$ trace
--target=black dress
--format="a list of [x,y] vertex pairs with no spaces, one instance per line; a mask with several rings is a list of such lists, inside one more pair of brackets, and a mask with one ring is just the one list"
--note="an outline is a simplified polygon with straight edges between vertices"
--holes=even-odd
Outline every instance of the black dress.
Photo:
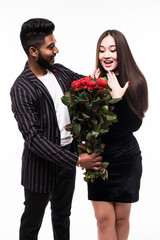
[[97,178],[94,183],[88,182],[88,199],[98,201],[106,201],[119,202],[130,203],[138,201],[139,195],[140,182],[142,171],[142,163],[141,152],[138,144],[136,139],[132,133],[136,131],[141,127],[142,122],[133,112],[129,107],[125,98],[119,102],[115,104],[114,112],[118,115],[118,122],[113,125],[110,129],[109,132],[102,136],[102,142],[105,143],[105,148],[102,154],[103,160],[109,162],[108,171],[108,180],[102,180],[101,178]]

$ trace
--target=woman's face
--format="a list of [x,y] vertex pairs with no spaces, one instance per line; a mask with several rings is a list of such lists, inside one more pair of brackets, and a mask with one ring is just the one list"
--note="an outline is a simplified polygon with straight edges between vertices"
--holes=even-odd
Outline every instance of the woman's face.
[[116,46],[114,38],[112,36],[108,35],[109,36],[104,37],[100,45],[99,54],[99,60],[101,64],[105,71],[112,71],[116,70],[117,66],[118,66],[117,55]]

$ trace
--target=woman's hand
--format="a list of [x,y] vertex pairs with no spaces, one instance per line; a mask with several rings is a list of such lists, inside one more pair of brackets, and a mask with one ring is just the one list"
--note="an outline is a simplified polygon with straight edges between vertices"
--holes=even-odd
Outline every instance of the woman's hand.
[[98,77],[99,79],[100,73],[100,69],[98,68],[99,69],[95,69],[91,76],[92,77],[97,79]]
[[113,90],[110,92],[112,99],[116,98],[120,98],[123,97],[123,96],[125,93],[129,85],[129,82],[127,82],[123,88],[120,85],[115,74],[112,72],[108,71],[107,75],[108,81],[108,83],[109,87]]

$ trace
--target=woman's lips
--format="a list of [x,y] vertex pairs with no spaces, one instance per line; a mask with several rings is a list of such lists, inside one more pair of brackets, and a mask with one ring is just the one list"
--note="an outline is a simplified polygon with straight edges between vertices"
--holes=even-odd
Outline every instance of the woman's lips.
[[105,61],[104,64],[106,67],[111,67],[113,62],[114,61]]

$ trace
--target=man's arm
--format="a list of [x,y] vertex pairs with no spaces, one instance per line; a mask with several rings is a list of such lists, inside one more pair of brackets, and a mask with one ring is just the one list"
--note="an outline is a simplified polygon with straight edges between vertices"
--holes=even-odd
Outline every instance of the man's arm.
[[15,85],[12,89],[11,92],[12,109],[13,111],[18,124],[18,127],[25,141],[25,142],[30,150],[41,157],[53,162],[66,168],[71,168],[76,166],[77,162],[77,155],[68,151],[69,150],[62,149],[59,145],[54,143],[49,140],[44,136],[44,132],[39,123],[39,118],[37,110],[37,106],[35,101],[31,95],[25,90],[21,87]]
[[[25,90],[21,87],[15,85],[12,89],[11,92],[12,108],[13,112],[18,124],[18,127],[22,134],[26,144],[31,151],[39,156],[57,164],[66,168],[71,168],[77,166],[78,156],[70,151],[64,149],[59,145],[52,142],[45,137],[43,131],[40,126],[38,116],[36,103],[32,96]],[[86,154],[82,156],[82,163],[84,168],[95,168],[99,162],[99,157]]]

